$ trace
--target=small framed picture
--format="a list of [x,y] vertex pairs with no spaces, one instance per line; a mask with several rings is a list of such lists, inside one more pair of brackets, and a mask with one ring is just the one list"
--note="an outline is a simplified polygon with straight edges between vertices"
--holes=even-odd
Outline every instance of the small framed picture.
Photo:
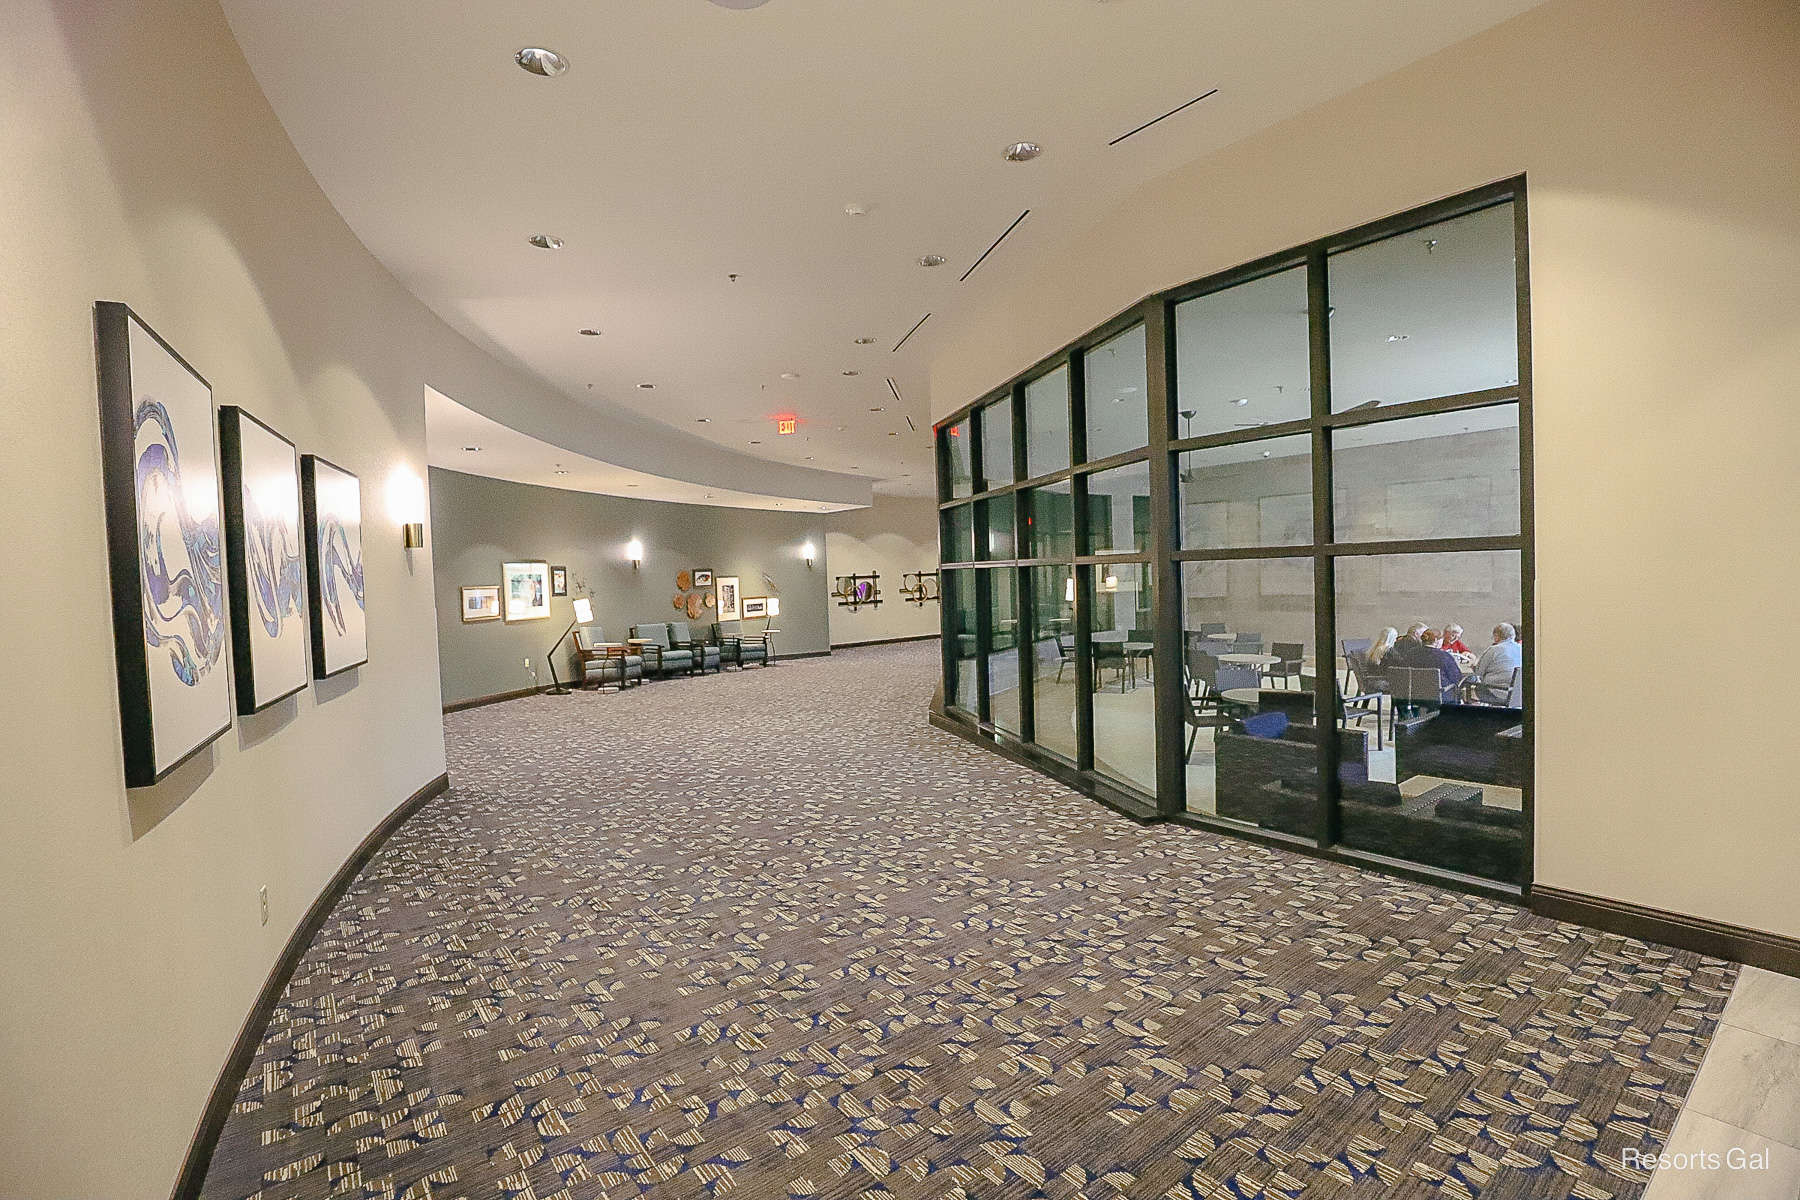
[[712,587],[714,583],[713,571],[709,569],[693,569],[692,574],[692,585],[695,589]]
[[770,602],[768,597],[745,597],[742,601],[742,618],[746,620],[759,619],[765,619],[770,616]]
[[507,623],[548,618],[550,614],[550,598],[549,565],[541,560],[503,563],[503,581],[502,594],[504,619]]
[[551,597],[566,597],[568,593],[568,575],[566,566],[551,566]]
[[466,586],[461,588],[461,615],[463,623],[472,623],[496,620],[501,618],[500,587],[492,585]]

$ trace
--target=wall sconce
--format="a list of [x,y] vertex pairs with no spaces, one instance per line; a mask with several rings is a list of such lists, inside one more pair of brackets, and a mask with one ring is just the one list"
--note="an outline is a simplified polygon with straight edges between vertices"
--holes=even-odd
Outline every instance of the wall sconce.
[[801,547],[801,552],[809,569],[813,567],[816,552],[816,548],[813,542],[808,541]]
[[634,570],[639,569],[644,553],[643,543],[638,538],[633,538],[627,543],[626,552],[632,563]]
[[410,550],[424,547],[424,527],[423,522],[406,522],[402,527],[403,537],[403,548]]
[[396,467],[389,476],[386,487],[387,502],[390,516],[400,522],[403,548],[413,550],[422,548],[425,544],[423,519],[427,506],[425,485],[411,468],[403,464]]
[[1076,586],[1075,579],[1071,576],[1066,580],[1065,595],[1065,601],[1070,604],[1074,604],[1076,597]]

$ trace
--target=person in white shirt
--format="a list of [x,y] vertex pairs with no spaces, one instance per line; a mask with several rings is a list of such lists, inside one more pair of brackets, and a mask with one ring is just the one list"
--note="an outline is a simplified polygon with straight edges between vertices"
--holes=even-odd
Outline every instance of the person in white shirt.
[[1522,666],[1522,649],[1516,638],[1516,631],[1511,624],[1502,622],[1493,628],[1493,643],[1482,653],[1475,666],[1473,676],[1477,698],[1483,702],[1493,704],[1506,704],[1510,698],[1513,672]]

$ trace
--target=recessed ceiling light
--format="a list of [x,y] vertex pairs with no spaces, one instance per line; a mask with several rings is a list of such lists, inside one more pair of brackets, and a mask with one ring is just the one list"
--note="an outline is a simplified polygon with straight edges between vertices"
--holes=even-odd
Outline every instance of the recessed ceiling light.
[[581,336],[596,337],[601,335],[601,331],[593,328],[584,328],[578,331]]
[[868,207],[864,204],[852,202],[845,205],[843,210],[847,216],[858,217],[867,215],[869,211]]
[[1232,405],[1240,407],[1246,406],[1250,402],[1248,397],[1240,397],[1233,400]]
[[471,453],[476,453],[480,452],[482,448],[478,445],[466,445],[462,447],[463,451]]
[[559,476],[566,476],[570,473],[566,468],[556,467],[554,473]]
[[1125,386],[1120,389],[1122,394],[1128,395],[1137,393],[1140,390],[1135,386]]
[[842,370],[841,375],[845,377],[855,377],[860,375],[860,371],[854,370]]
[[863,336],[855,339],[855,344],[860,345],[870,345],[875,343],[877,338],[869,336]]
[[884,411],[884,408],[880,406],[870,407],[869,411],[872,412],[879,413]]
[[641,382],[636,386],[642,390],[654,390],[656,386],[653,382]]
[[539,47],[525,47],[516,52],[515,61],[519,67],[531,73],[545,77],[556,77],[567,71],[569,65],[568,60],[556,51]]
[[710,423],[710,418],[706,417],[701,417],[696,419],[696,423]]
[[789,371],[781,373],[781,378],[785,380],[796,380],[800,377],[798,373]]
[[749,441],[749,445],[758,445],[762,444],[761,439],[753,439]]
[[640,486],[638,483],[627,483],[626,486],[630,488],[636,488]]
[[889,437],[898,437],[897,431],[890,431],[888,434]]
[[1408,340],[1409,335],[1403,334],[1389,334],[1386,339],[1390,343]]
[[1262,452],[1262,457],[1267,458],[1271,457],[1272,452],[1266,450]]
[[934,254],[928,254],[921,257],[918,261],[919,266],[929,268],[935,268],[944,265],[947,260],[942,255]]
[[541,249],[555,250],[562,248],[564,243],[560,237],[542,233],[538,233],[528,238],[528,243]]
[[1036,143],[1027,141],[1022,141],[1010,145],[1004,152],[1004,157],[1007,161],[1017,163],[1028,162],[1042,155],[1042,147]]

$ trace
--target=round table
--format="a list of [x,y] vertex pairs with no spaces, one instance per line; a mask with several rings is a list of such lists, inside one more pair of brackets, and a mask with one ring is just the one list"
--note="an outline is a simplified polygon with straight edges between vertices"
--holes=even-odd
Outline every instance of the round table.
[[1283,661],[1279,656],[1269,654],[1251,653],[1228,653],[1217,656],[1220,662],[1234,665],[1258,667],[1259,668],[1274,665]]
[[1256,688],[1231,688],[1223,690],[1220,694],[1223,699],[1232,703],[1252,707],[1257,706],[1260,702],[1260,690]]

